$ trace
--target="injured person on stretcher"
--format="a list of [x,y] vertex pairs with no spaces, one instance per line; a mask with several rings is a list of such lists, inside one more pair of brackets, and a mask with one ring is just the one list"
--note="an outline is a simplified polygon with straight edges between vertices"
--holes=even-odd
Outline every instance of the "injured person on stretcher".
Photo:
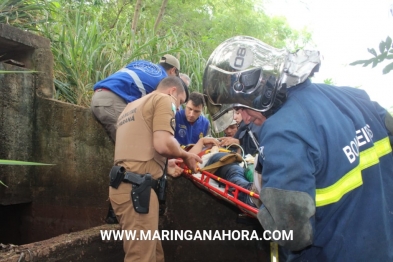
[[[218,140],[212,137],[205,137],[198,139],[200,140],[187,151],[197,154],[202,154],[201,156],[203,163],[198,167],[228,181],[241,187],[259,194],[260,185],[256,184],[261,182],[261,175],[257,173],[253,170],[253,174],[252,179],[246,177],[246,173],[250,171],[243,166],[246,161],[238,154],[231,152],[220,152],[218,145]],[[173,159],[168,161],[168,166],[167,173],[173,176],[177,176],[183,172],[182,164],[178,165],[183,160],[175,160]],[[258,207],[261,205],[261,201],[255,198],[251,197],[247,193],[240,192],[238,196],[239,200],[253,207]]]

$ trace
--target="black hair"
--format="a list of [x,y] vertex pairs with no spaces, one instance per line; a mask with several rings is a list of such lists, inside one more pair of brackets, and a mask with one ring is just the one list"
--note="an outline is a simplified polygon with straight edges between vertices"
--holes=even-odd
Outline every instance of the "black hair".
[[192,105],[197,106],[201,105],[204,106],[204,96],[201,94],[196,92],[192,92],[189,97],[189,100],[194,104]]

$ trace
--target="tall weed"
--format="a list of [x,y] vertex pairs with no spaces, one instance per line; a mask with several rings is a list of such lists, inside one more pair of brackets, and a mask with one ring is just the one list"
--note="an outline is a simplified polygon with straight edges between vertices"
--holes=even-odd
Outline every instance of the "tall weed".
[[92,15],[83,12],[82,6],[74,11],[69,9],[56,14],[58,22],[47,24],[42,27],[43,34],[51,40],[55,64],[55,76],[56,98],[68,102],[85,106],[89,106],[93,90],[93,85],[98,81],[117,71],[133,60],[144,59],[156,63],[163,54],[170,53],[180,58],[181,68],[185,68],[184,72],[190,75],[194,83],[192,89],[199,90],[202,72],[200,63],[202,58],[197,43],[190,43],[184,40],[183,36],[177,34],[171,30],[163,35],[158,35],[148,28],[143,28],[135,35],[130,28],[130,18],[117,21],[112,28],[108,29],[101,26],[100,22],[106,10],[100,9]]

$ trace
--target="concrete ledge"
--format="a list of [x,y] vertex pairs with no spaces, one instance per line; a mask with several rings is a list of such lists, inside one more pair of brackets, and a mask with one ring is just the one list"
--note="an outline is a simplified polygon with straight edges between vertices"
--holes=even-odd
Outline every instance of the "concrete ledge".
[[122,261],[124,256],[121,241],[102,241],[101,238],[100,230],[114,230],[119,229],[119,225],[104,225],[77,232],[68,234],[64,234],[59,236],[42,241],[19,246],[8,246],[9,250],[5,251],[0,249],[0,262],[33,261],[44,261],[48,262],[61,261],[96,261],[100,262],[113,261]]
[[30,84],[33,90],[36,90],[38,95],[47,98],[53,98],[55,92],[53,80],[53,55],[51,51],[51,45],[49,39],[37,35],[5,24],[0,24],[0,62],[8,63],[14,65],[36,71],[35,76],[35,81]]
[[30,48],[34,49],[39,48],[45,48],[50,49],[50,43],[49,39],[44,38],[35,34],[28,32],[22,30],[5,24],[0,24],[0,45],[2,48],[2,52],[5,51],[5,52],[9,51],[22,50]]

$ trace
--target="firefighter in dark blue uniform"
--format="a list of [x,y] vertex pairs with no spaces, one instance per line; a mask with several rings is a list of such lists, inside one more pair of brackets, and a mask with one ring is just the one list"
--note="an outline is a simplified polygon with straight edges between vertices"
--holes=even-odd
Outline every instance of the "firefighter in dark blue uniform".
[[320,66],[319,52],[299,50],[295,54],[273,48],[251,37],[240,36],[229,39],[221,44],[209,58],[204,76],[204,91],[212,104],[216,106],[212,115],[219,115],[218,112],[229,107],[218,108],[217,105],[228,104],[241,110],[244,122],[263,123],[259,138],[259,163],[263,166],[262,173],[263,181],[260,196],[263,203],[258,213],[258,219],[265,230],[293,230],[293,239],[278,239],[277,243],[287,251],[287,261],[393,261],[393,161],[391,144],[392,126],[392,118],[388,112],[370,99],[363,90],[347,87],[338,87],[322,84],[314,84],[308,79]]

